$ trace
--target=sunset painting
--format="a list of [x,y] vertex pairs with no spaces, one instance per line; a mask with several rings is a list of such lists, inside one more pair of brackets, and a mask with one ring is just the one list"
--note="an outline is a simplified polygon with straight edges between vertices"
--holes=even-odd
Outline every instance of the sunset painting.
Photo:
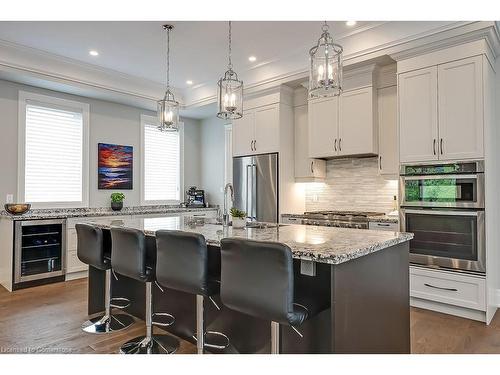
[[98,189],[112,189],[131,190],[133,187],[133,146],[114,145],[112,144],[98,143]]

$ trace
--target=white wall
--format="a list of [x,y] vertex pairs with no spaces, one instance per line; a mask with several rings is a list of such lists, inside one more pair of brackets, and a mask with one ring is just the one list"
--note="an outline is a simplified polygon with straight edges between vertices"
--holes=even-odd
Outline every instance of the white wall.
[[225,134],[225,129],[224,125],[229,122],[218,119],[215,115],[201,121],[201,130],[200,134],[201,138],[201,164],[201,182],[200,186],[205,190],[207,202],[212,205],[219,204],[222,208],[223,202],[224,168]]
[[[133,180],[133,190],[127,190],[123,191],[126,196],[125,205],[130,206],[140,205],[140,166],[140,114],[155,115],[153,112],[138,108],[105,101],[91,99],[0,80],[0,197],[0,202],[5,202],[7,194],[13,194],[16,201],[17,189],[17,154],[18,142],[17,138],[18,120],[18,94],[20,90],[54,96],[84,102],[90,105],[90,151],[89,158],[90,172],[89,207],[96,207],[108,206],[111,190],[97,190],[97,144],[101,142],[128,145],[134,147]],[[185,144],[184,157],[185,155],[184,166],[185,173],[184,186],[196,185],[200,184],[200,150],[199,146],[200,136],[199,120],[183,119],[185,126],[184,140]]]

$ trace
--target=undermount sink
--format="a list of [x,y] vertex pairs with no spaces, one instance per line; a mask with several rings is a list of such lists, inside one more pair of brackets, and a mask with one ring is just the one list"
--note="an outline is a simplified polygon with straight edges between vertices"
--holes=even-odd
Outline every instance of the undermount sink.
[[247,222],[246,225],[247,228],[258,229],[263,229],[276,228],[284,226],[286,226],[286,224],[272,223],[252,222]]

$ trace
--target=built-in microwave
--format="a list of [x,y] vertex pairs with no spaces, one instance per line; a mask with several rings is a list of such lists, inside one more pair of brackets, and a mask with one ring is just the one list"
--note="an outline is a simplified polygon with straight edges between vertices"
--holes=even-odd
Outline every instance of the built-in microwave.
[[410,262],[421,265],[481,273],[485,272],[485,252],[484,171],[484,161],[468,161],[442,164],[401,165],[400,174],[400,216],[402,230],[413,233],[414,237],[410,242]]
[[469,162],[444,164],[406,165],[402,165],[400,173],[400,198],[401,206],[406,207],[444,207],[467,208],[484,208],[484,161]]

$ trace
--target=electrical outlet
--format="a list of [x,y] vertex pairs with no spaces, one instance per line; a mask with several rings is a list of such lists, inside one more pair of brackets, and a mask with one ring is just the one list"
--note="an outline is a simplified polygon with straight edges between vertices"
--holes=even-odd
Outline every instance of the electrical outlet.
[[13,198],[13,194],[7,194],[6,197],[6,203],[13,203],[14,199]]
[[312,198],[313,198],[313,202],[318,202],[319,198],[318,200],[318,195],[316,194],[314,194]]

